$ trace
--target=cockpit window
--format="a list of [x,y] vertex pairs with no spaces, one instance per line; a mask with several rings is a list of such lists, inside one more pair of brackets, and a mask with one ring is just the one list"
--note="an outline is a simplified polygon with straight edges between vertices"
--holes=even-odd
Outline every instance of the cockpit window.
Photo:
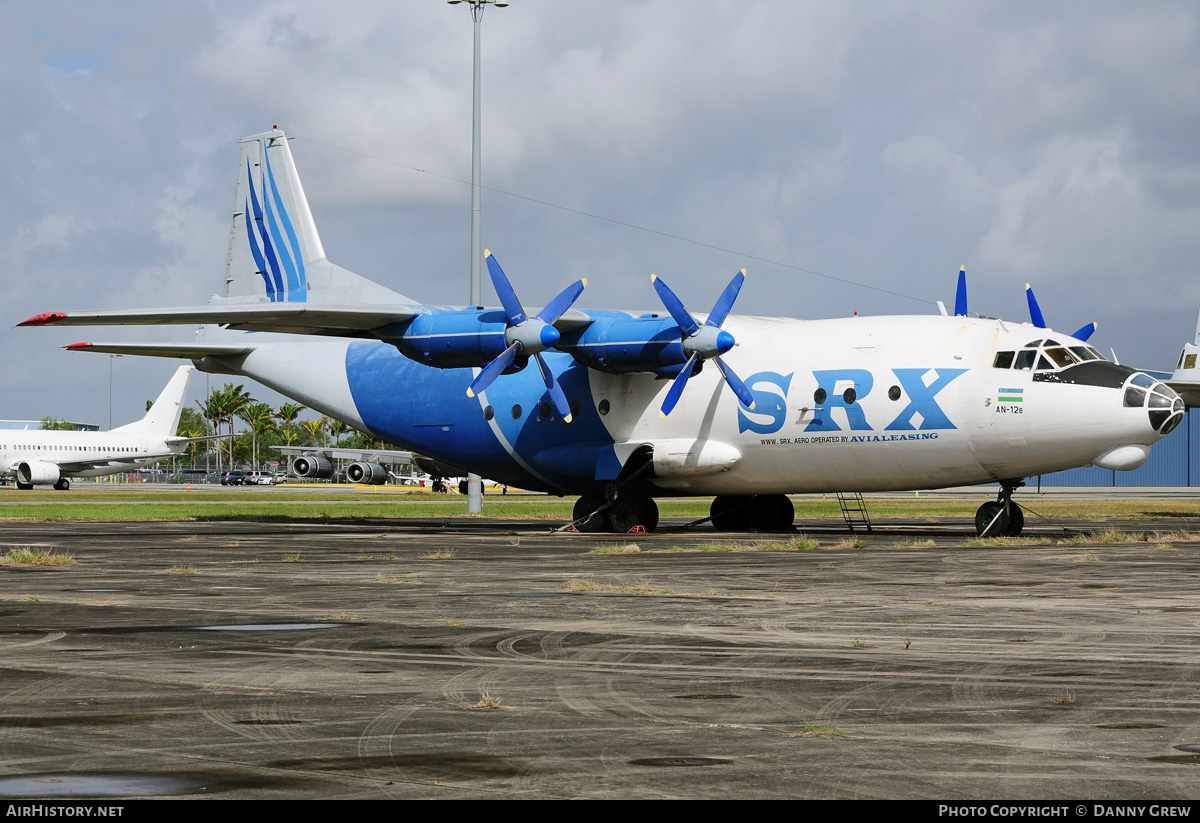
[[1041,345],[1043,341],[1039,339],[1040,340],[1035,340],[1030,342],[1025,345],[1025,348],[1037,348]]
[[1185,356],[1183,364],[1185,369],[1192,369],[1196,368],[1197,360],[1197,355],[1195,354]]
[[1005,369],[1011,368],[1015,353],[1014,351],[997,352],[994,362],[994,368]]
[[1146,374],[1138,373],[1133,376],[1130,381],[1134,385],[1140,386],[1144,388],[1149,388],[1156,382]]
[[1052,370],[1054,367],[1045,355],[1038,358],[1038,363],[1036,369],[1038,371]]
[[1046,349],[1046,356],[1059,367],[1065,367],[1080,362],[1069,350],[1063,347],[1055,347]]
[[1017,352],[1015,368],[1019,370],[1028,370],[1033,368],[1036,356],[1036,351],[1028,349]]
[[1139,408],[1144,405],[1146,392],[1141,389],[1131,386],[1126,388],[1123,405],[1126,407]]
[[1094,349],[1087,346],[1074,346],[1069,349],[1074,355],[1078,357],[1081,362],[1105,359]]

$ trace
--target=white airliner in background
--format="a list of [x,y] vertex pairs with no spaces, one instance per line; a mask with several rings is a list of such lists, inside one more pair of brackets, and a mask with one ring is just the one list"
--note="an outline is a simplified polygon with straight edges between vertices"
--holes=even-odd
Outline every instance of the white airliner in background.
[[1142,372],[1110,362],[1086,342],[1093,324],[1068,335],[1048,329],[1029,289],[1031,324],[967,315],[965,278],[961,273],[954,314],[807,320],[732,315],[745,273],[736,274],[708,315],[693,315],[660,277],[649,278],[665,310],[637,313],[573,309],[587,282],[576,281],[536,313],[527,314],[494,256],[484,254],[502,308],[426,306],[341,268],[327,260],[283,132],[274,130],[243,139],[223,294],[202,307],[36,314],[21,325],[203,324],[194,343],[77,343],[69,349],[191,359],[201,370],[248,377],[355,428],[458,469],[521,488],[580,495],[575,517],[584,530],[654,528],[658,518],[655,495],[713,495],[712,520],[717,529],[787,529],[795,516],[788,494],[920,489],[999,482],[999,498],[980,507],[975,524],[980,533],[1016,535],[1024,522],[1012,493],[1030,476],[1088,465],[1127,470],[1143,464],[1153,444],[1183,420],[1184,402],[1170,387]]
[[57,490],[68,490],[71,477],[94,477],[119,473],[182,453],[191,440],[176,436],[188,380],[194,367],[181,365],[143,418],[136,422],[106,432],[58,430],[0,430],[0,475],[15,479],[18,489],[29,490],[35,485],[50,484]]

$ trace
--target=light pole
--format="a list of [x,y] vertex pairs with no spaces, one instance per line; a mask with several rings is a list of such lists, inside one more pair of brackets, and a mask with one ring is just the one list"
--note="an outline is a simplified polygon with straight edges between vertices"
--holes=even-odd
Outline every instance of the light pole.
[[[481,143],[480,132],[481,110],[480,54],[481,20],[487,6],[505,7],[509,4],[500,0],[448,0],[448,4],[455,5],[465,2],[469,5],[474,25],[472,175],[471,243],[470,256],[470,306],[481,306]],[[468,476],[468,513],[475,514],[482,512],[481,477],[471,472]]]
[[112,430],[112,421],[113,415],[112,411],[113,403],[113,363],[116,358],[122,357],[122,355],[116,354],[110,354],[109,394],[109,410],[108,429]]

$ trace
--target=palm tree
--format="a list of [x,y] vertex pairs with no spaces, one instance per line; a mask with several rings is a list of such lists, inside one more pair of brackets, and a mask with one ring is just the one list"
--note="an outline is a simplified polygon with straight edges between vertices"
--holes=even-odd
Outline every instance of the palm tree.
[[252,463],[254,469],[258,469],[260,465],[259,440],[266,432],[275,427],[272,421],[275,416],[270,405],[266,403],[248,403],[237,412],[237,416],[244,420],[251,429],[252,437]]
[[312,437],[315,445],[320,445],[320,436],[324,429],[327,418],[307,420],[302,424],[302,428]]
[[[214,390],[203,403],[196,401],[202,415],[207,422],[212,424],[214,434],[220,434],[219,428],[220,422],[224,419],[222,409],[217,392]],[[222,473],[222,453],[218,443],[217,453],[218,461],[217,473]],[[206,449],[211,449],[211,443],[206,443]]]
[[353,430],[351,427],[340,420],[332,420],[329,426],[329,430],[335,439],[335,446],[339,446],[341,437]]
[[229,425],[229,444],[230,464],[231,470],[234,465],[234,441],[235,418],[245,406],[254,402],[254,400],[248,391],[244,391],[243,384],[234,385],[228,383],[220,390],[213,393],[218,400],[218,406],[221,412],[221,418]]

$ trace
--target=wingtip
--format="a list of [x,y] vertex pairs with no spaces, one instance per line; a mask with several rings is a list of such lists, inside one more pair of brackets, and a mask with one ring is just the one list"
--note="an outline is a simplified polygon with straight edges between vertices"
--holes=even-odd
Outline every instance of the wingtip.
[[60,312],[45,312],[36,314],[17,324],[18,327],[44,325],[57,322],[67,317],[66,313]]
[[95,345],[90,342],[76,342],[78,343],[69,344],[63,347],[65,350],[80,350],[93,347]]

